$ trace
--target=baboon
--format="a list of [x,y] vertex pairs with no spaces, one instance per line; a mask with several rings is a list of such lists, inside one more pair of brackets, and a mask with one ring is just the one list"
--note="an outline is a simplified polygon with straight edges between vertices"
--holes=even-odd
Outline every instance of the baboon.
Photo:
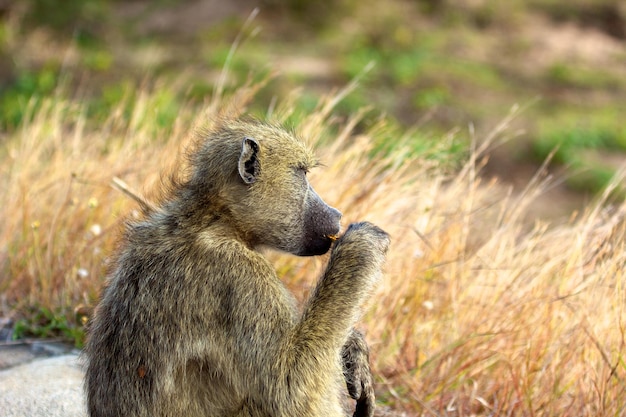
[[[349,415],[344,390],[356,401],[355,416],[372,416],[375,409],[367,346],[361,334],[353,329],[363,304],[379,279],[390,238],[384,231],[367,222],[351,224],[339,238],[341,212],[327,205],[310,186],[305,173],[318,164],[306,146],[282,128],[254,120],[224,120],[205,137],[189,156],[190,175],[175,184],[165,200],[142,219],[128,225],[116,261],[90,327],[85,351],[87,362],[85,386],[90,417],[170,416],[328,417]],[[267,259],[257,249],[269,247],[304,257],[330,253],[327,267],[301,311]]]

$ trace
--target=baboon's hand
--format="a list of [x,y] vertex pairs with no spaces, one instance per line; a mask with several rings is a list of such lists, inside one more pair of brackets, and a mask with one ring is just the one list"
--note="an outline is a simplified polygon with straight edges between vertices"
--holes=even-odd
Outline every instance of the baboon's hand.
[[383,230],[369,222],[352,223],[343,235],[337,241],[331,252],[331,262],[332,268],[336,268],[343,271],[343,276],[348,270],[359,275],[362,283],[368,282],[372,283],[377,282],[381,275],[381,271],[390,242],[389,235]]
[[340,237],[335,248],[336,249],[342,246],[351,245],[356,245],[359,250],[376,252],[371,255],[385,255],[389,247],[390,241],[389,235],[383,230],[371,223],[367,222],[352,223],[346,231],[343,236]]
[[344,375],[350,397],[357,401],[356,408],[353,417],[371,417],[374,415],[375,403],[375,397],[372,378],[369,363],[369,350],[362,334],[354,328],[342,350],[342,354]]

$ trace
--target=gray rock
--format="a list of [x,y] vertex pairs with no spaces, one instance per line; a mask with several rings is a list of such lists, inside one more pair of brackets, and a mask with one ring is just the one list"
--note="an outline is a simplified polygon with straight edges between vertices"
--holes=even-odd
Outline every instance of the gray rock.
[[28,363],[0,371],[0,408],[2,416],[7,417],[86,417],[82,386],[83,378],[83,372],[77,355],[71,354],[44,359],[38,359]]
[[37,356],[33,351],[30,346],[24,343],[13,343],[9,344],[0,344],[0,371],[9,368],[29,362],[37,358]]

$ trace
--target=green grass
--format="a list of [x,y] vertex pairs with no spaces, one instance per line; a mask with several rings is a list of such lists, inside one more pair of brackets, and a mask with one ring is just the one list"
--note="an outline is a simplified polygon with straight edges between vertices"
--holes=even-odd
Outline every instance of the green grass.
[[570,87],[578,89],[608,90],[618,88],[623,84],[623,80],[617,75],[605,72],[597,68],[586,68],[579,65],[573,65],[563,62],[556,62],[547,69],[546,77],[546,81],[554,86],[565,87]]
[[73,318],[68,312],[64,311],[53,312],[45,307],[41,307],[25,311],[23,317],[16,321],[13,330],[13,337],[15,340],[31,338],[60,339],[71,343],[77,348],[82,348],[85,340],[85,327],[89,317],[77,308]]
[[54,91],[59,81],[59,70],[56,66],[52,66],[36,71],[22,71],[12,85],[4,88],[0,88],[0,129],[4,130],[9,129],[14,129],[22,123],[25,117],[34,110],[38,109],[41,100],[43,96],[51,95]]
[[533,144],[533,151],[539,160],[543,160],[554,151],[554,158],[555,162],[571,167],[573,174],[567,181],[573,188],[588,192],[595,192],[607,186],[619,167],[616,163],[611,164],[596,157],[599,152],[617,155],[626,152],[626,131],[621,122],[622,117],[619,109],[612,108],[604,109],[604,112],[586,113],[583,108],[554,115],[550,120],[543,123],[538,127],[537,138]]

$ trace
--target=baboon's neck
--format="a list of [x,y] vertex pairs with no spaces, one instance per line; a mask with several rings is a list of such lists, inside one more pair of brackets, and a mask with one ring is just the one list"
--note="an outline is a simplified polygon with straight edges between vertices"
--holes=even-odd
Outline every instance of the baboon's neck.
[[197,193],[192,190],[182,190],[155,212],[153,218],[163,225],[160,229],[168,232],[186,236],[191,240],[195,240],[198,236],[207,234],[229,236],[243,242],[246,246],[250,246],[250,240],[236,227],[236,223],[231,212],[225,203],[226,199],[218,192]]

